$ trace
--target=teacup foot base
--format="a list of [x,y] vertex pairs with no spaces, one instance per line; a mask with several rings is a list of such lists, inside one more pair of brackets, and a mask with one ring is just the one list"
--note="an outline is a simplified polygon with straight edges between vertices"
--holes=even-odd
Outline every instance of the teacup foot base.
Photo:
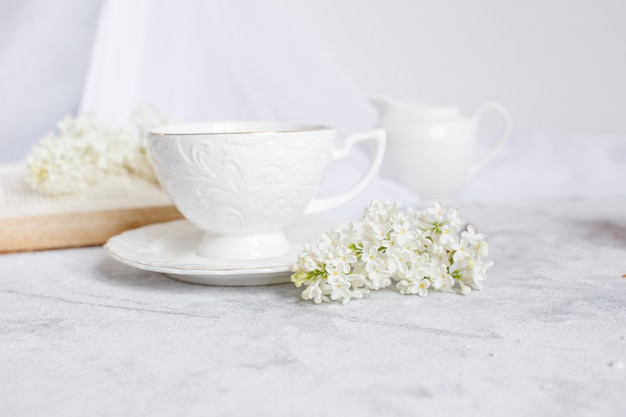
[[236,287],[241,286],[257,286],[282,284],[290,282],[291,271],[285,272],[265,273],[216,276],[181,274],[166,273],[166,275],[175,280],[188,283],[203,285]]
[[218,235],[205,233],[197,249],[198,255],[211,259],[241,261],[266,259],[283,256],[289,252],[291,248],[289,241],[285,234],[282,232],[278,232],[248,235]]

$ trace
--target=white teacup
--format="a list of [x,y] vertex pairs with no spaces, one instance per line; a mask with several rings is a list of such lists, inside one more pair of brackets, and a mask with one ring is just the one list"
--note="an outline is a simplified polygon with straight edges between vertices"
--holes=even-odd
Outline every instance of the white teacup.
[[[352,134],[347,137],[343,146],[333,151],[336,129],[320,126],[263,122],[222,122],[163,126],[151,130],[149,136],[149,150],[155,172],[162,186],[182,214],[191,222],[206,232],[197,249],[198,254],[207,258],[229,260],[250,260],[276,257],[288,253],[291,247],[283,229],[302,215],[328,210],[346,203],[364,189],[374,177],[382,162],[385,145],[385,135],[383,130]],[[346,158],[355,142],[372,141],[376,147],[370,165],[358,182],[345,193],[328,198],[314,199],[331,161]]]

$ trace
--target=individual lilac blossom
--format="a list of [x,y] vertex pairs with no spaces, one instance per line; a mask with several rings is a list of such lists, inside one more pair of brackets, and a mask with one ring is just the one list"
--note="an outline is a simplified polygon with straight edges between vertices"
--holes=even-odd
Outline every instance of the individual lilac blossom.
[[422,279],[418,284],[417,294],[421,296],[426,296],[428,293],[428,289],[430,286],[430,281],[426,279]]
[[430,281],[427,279],[412,280],[404,279],[397,283],[397,287],[400,291],[400,293],[406,295],[415,294],[423,297],[428,294],[428,289],[430,286]]
[[322,232],[322,238],[318,246],[320,250],[327,251],[331,252],[336,250],[339,246],[343,236],[341,228],[341,224],[340,226],[333,226],[330,230]]
[[380,268],[376,267],[368,271],[366,284],[371,290],[376,290],[387,287],[391,284],[391,278],[392,274],[389,270],[385,268],[384,265]]
[[467,295],[471,294],[472,290],[470,286],[463,283],[464,282],[459,282],[460,287],[462,296],[463,295]]
[[454,245],[458,240],[457,231],[458,233],[458,226],[446,224],[442,224],[444,225],[439,226],[438,231],[439,243],[444,246],[449,245]]
[[405,220],[401,222],[399,221],[392,224],[392,228],[391,239],[396,242],[400,245],[404,245],[417,239],[417,233],[414,229],[413,223],[407,219],[402,219]]
[[325,295],[324,295],[320,287],[321,280],[314,280],[303,292],[301,297],[305,300],[312,300],[314,303],[319,304],[322,302],[327,302],[331,299]]
[[436,202],[435,205],[424,210],[422,214],[423,218],[425,218],[427,222],[432,223],[439,223],[443,221],[445,210],[440,202]]
[[370,288],[366,286],[366,279],[364,275],[359,273],[354,273],[347,276],[347,278],[350,284],[350,298],[354,298],[358,299],[363,297],[365,293],[366,294],[370,292]]
[[450,248],[453,253],[453,262],[464,262],[466,259],[474,257],[474,252],[469,246],[469,241],[461,239],[461,241],[457,243],[451,244]]
[[348,222],[350,223],[339,225],[341,235],[341,239],[346,247],[351,247],[360,241],[359,231],[356,226],[354,222]]
[[365,271],[370,272],[375,270],[385,269],[384,261],[380,248],[377,244],[373,244],[369,242],[364,243],[363,250],[361,255],[361,259],[364,263]]
[[486,280],[487,277],[486,274],[488,268],[493,265],[493,261],[488,261],[484,262],[471,262],[471,280],[470,284],[478,289],[482,289],[482,281]]
[[461,241],[464,242],[468,245],[476,245],[485,239],[485,235],[481,233],[477,233],[477,232],[473,225],[468,225],[466,230],[461,233]]
[[414,265],[417,260],[417,251],[404,247],[396,246],[387,250],[387,267],[391,273],[395,276],[403,277],[408,275],[411,271],[415,269]]
[[448,291],[454,287],[455,283],[454,278],[449,274],[447,265],[442,264],[438,263],[433,263],[427,275],[432,279],[433,288],[437,290]]
[[328,276],[328,283],[330,286],[331,291],[330,295],[330,299],[334,301],[337,300],[341,301],[345,303],[349,301],[351,297],[351,293],[350,289],[351,285],[346,276],[342,274],[334,274]]
[[344,272],[341,270],[330,264],[325,265],[325,270],[327,274],[327,277],[328,281],[345,280],[346,280],[346,276]]
[[352,270],[352,265],[357,262],[357,258],[352,251],[348,248],[344,246],[341,246],[336,249],[336,257],[331,261],[334,267],[341,270],[344,274],[348,274]]
[[475,247],[475,251],[480,257],[484,257],[488,256],[488,243],[484,240],[482,240],[478,242],[478,243]]
[[463,219],[459,217],[459,209],[457,208],[451,208],[447,210],[446,214],[447,222],[452,226],[457,226],[456,231],[460,230],[458,228],[464,224],[464,220]]
[[387,223],[391,223],[397,216],[401,215],[401,204],[394,202],[389,202],[373,201],[364,211],[363,220],[367,223],[380,224]]

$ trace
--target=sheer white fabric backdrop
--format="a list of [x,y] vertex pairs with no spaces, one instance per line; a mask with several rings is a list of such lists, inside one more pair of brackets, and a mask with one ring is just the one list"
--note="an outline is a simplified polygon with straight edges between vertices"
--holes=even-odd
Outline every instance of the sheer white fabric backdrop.
[[154,105],[165,113],[186,121],[211,120],[277,120],[322,123],[338,127],[344,132],[370,128],[375,122],[375,112],[368,104],[364,92],[358,88],[337,58],[307,7],[307,1],[185,0],[143,0],[129,1],[112,0],[104,2],[80,111],[95,111],[102,117],[112,121],[124,120],[140,102]]

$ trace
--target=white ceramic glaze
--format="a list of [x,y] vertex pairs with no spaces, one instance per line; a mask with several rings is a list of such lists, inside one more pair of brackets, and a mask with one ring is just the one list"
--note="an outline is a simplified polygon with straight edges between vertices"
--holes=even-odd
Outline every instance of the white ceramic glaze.
[[[151,130],[149,137],[149,149],[155,171],[162,186],[185,217],[206,232],[197,249],[199,254],[207,258],[223,260],[246,260],[279,257],[290,251],[291,246],[283,231],[284,227],[292,223],[304,213],[313,213],[331,209],[345,203],[362,191],[374,177],[382,161],[385,144],[385,136],[382,130],[356,134],[348,137],[341,148],[333,150],[335,130],[327,127],[263,122],[225,122],[166,126]],[[353,144],[362,141],[372,141],[376,147],[370,166],[358,182],[349,190],[341,195],[323,199],[314,199],[330,163],[348,155]]]
[[113,237],[106,243],[105,248],[111,257],[120,262],[133,267],[145,270],[164,273],[173,278],[182,281],[207,285],[239,286],[256,285],[263,285],[289,282],[290,278],[289,268],[296,258],[301,245],[292,244],[285,255],[271,259],[247,261],[227,261],[207,258],[198,255],[196,249],[203,236],[203,231],[186,220],[177,220],[129,230]]
[[[379,126],[385,129],[388,139],[385,158],[381,171],[383,175],[415,191],[422,200],[428,201],[453,197],[473,175],[485,166],[501,149],[510,136],[512,124],[510,114],[502,105],[492,102],[481,105],[470,118],[465,116],[453,105],[427,105],[406,103],[387,97],[376,97],[371,100],[380,112]],[[502,115],[504,122],[502,134],[493,147],[479,160],[476,156],[476,135],[482,114],[488,110],[494,110]]]

